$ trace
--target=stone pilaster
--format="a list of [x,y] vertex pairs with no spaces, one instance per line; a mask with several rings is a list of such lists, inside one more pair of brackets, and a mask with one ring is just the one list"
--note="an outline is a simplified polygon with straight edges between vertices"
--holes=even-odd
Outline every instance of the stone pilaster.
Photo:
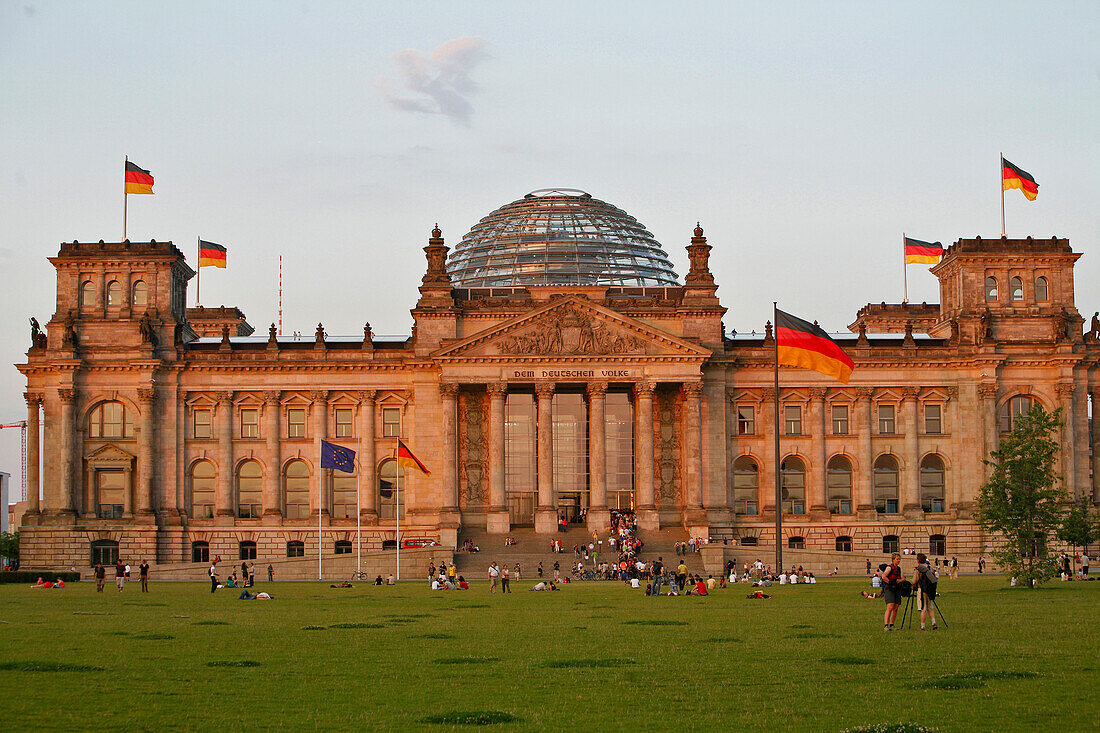
[[40,511],[40,453],[39,449],[40,441],[40,411],[43,399],[41,394],[27,392],[24,396],[28,407],[27,426],[27,498],[27,507],[25,515],[37,515]]
[[761,521],[774,521],[774,513],[776,509],[776,492],[775,487],[777,458],[775,452],[775,436],[780,427],[775,411],[776,390],[770,386],[762,390],[762,397],[759,405],[757,418],[762,430],[761,434],[766,437],[762,446],[763,461],[758,474],[758,513]]
[[376,390],[364,390],[357,393],[360,410],[359,414],[361,443],[360,470],[363,472],[359,482],[361,522],[365,524],[378,524],[377,501],[377,462],[375,446]]
[[1073,429],[1074,425],[1074,412],[1073,395],[1076,387],[1071,381],[1055,384],[1055,389],[1059,402],[1059,406],[1062,410],[1062,426],[1060,439],[1061,447],[1061,469],[1063,480],[1063,487],[1072,499],[1080,498],[1075,479],[1075,458]]
[[551,383],[541,383],[536,385],[537,409],[537,465],[538,503],[535,514],[535,528],[537,533],[554,533],[557,528],[557,515],[554,504],[555,498],[553,480],[553,467],[552,402],[555,386]]
[[235,469],[233,457],[233,392],[229,391],[217,392],[218,446],[219,468],[215,486],[215,519],[218,524],[233,524],[234,506],[233,488],[235,480]]
[[[998,389],[996,383],[987,381],[979,384],[978,388],[981,417],[981,426],[984,449],[982,459],[988,460],[992,451],[996,450],[998,446],[997,405],[996,401]],[[992,468],[984,464],[983,479],[988,479],[991,474]]]
[[1092,503],[1100,506],[1100,388],[1091,392],[1092,411]]
[[70,388],[62,388],[57,390],[61,404],[61,460],[58,505],[49,509],[58,514],[74,514],[74,462],[77,457],[74,436],[74,406],[76,399],[75,390]]
[[589,428],[589,481],[590,491],[587,524],[588,529],[595,531],[604,531],[610,526],[610,515],[607,504],[606,489],[606,446],[605,397],[609,383],[602,381],[595,381],[587,384]]
[[709,535],[706,515],[702,505],[702,441],[701,398],[703,387],[701,382],[689,382],[682,385],[684,400],[684,433],[683,452],[685,487],[684,524],[691,536],[704,537]]
[[138,460],[136,479],[133,489],[134,498],[132,504],[136,513],[147,518],[153,513],[154,476],[153,457],[156,443],[155,434],[155,420],[156,390],[152,387],[143,387],[138,389],[139,407],[141,412],[139,421]]
[[653,398],[655,390],[655,384],[651,382],[639,382],[634,385],[635,403],[635,480],[639,530],[659,530],[659,513],[655,504],[654,479],[654,455]]
[[810,520],[827,520],[829,516],[827,504],[827,460],[825,439],[826,431],[826,406],[825,399],[828,390],[824,387],[811,387],[809,391],[810,397],[810,409],[809,422],[811,437],[811,466],[809,472],[809,494],[807,495]]
[[874,460],[871,429],[872,419],[872,403],[873,389],[869,387],[857,387],[856,391],[855,418],[859,453],[858,460],[861,465],[856,473],[856,504],[857,514],[860,519],[876,519],[877,515],[874,498],[873,478],[874,474]]
[[489,432],[490,436],[489,453],[490,475],[490,505],[487,520],[487,532],[495,534],[503,534],[510,531],[510,519],[506,505],[505,482],[505,402],[508,384],[500,382],[487,384],[490,407],[490,421]]
[[920,489],[920,458],[917,414],[919,389],[915,387],[906,387],[903,391],[902,407],[904,426],[905,467],[902,473],[901,502],[902,512],[910,519],[918,519],[923,516]]
[[281,391],[264,391],[264,432],[266,459],[268,469],[264,476],[262,488],[263,517],[281,518],[282,514],[282,503],[280,499],[280,484],[282,479],[280,442],[281,404]]
[[[310,392],[311,404],[311,423],[313,428],[315,449],[314,455],[320,456],[322,440],[327,440],[328,410],[328,398],[329,394],[327,390],[315,390]],[[323,469],[318,462],[316,473],[316,480],[312,489],[310,499],[310,512],[313,519],[317,518],[318,513],[325,517],[329,516],[329,501],[332,469]]]
[[439,386],[442,406],[442,465],[441,469],[442,487],[442,504],[441,511],[457,515],[458,511],[458,473],[457,469],[458,451],[457,401],[459,388],[457,384],[444,383]]

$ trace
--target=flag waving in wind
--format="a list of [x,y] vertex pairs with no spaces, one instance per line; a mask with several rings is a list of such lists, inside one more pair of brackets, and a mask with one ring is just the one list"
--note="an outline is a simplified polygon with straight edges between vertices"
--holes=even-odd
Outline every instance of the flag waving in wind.
[[321,469],[325,468],[337,470],[349,473],[355,473],[355,462],[356,452],[348,448],[322,440],[321,443]]
[[206,241],[199,239],[199,267],[211,266],[225,269],[227,260],[227,251],[224,246],[211,242]]
[[780,310],[775,310],[776,328],[777,364],[808,369],[832,376],[846,385],[854,368],[854,362],[827,334],[822,328]]
[[399,441],[397,455],[397,461],[400,466],[411,468],[415,468],[426,474],[431,474],[400,439]]
[[1030,201],[1036,200],[1038,191],[1038,185],[1032,175],[1002,157],[1002,168],[1003,190],[1020,189],[1022,194]]
[[905,259],[906,264],[920,263],[929,264],[935,264],[939,262],[943,255],[945,250],[939,242],[931,243],[907,237],[904,237]]
[[154,179],[150,172],[127,160],[125,163],[125,181],[124,192],[127,194],[154,194],[152,187],[154,183]]

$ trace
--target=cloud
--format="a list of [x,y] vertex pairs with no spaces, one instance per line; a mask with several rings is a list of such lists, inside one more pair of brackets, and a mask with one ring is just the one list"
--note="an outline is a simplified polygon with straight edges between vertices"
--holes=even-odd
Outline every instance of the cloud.
[[489,56],[483,49],[489,44],[483,37],[466,36],[443,42],[427,56],[414,49],[398,51],[393,57],[399,83],[396,87],[385,75],[378,82],[379,91],[388,105],[400,111],[424,114],[442,114],[457,123],[468,124],[474,110],[470,98],[478,87],[471,77],[473,70]]

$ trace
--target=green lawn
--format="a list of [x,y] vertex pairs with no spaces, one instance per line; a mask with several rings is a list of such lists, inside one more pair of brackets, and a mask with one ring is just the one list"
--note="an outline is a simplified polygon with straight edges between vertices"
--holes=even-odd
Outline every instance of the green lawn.
[[864,580],[825,580],[814,586],[772,586],[772,600],[747,600],[743,584],[705,597],[649,598],[618,583],[573,583],[557,593],[532,593],[526,580],[510,596],[490,595],[484,582],[467,592],[432,592],[422,583],[340,590],[313,583],[261,583],[275,601],[240,601],[231,589],[211,595],[206,584],[155,584],[145,596],[134,583],[120,595],[110,584],[102,595],[87,581],[54,591],[0,585],[0,716],[4,729],[210,729],[227,728],[445,730],[453,726],[424,722],[434,714],[496,710],[516,717],[494,730],[838,730],[871,723],[908,721],[944,731],[999,730],[1094,730],[1098,711],[1100,583],[1054,583],[1037,591],[1009,589],[1001,578],[986,576],[941,581],[940,605],[951,628],[930,632],[881,630],[883,603],[859,597]]

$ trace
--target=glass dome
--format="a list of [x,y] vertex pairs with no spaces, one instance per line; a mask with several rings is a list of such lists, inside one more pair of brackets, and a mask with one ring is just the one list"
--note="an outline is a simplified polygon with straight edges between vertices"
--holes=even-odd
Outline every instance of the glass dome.
[[678,281],[668,256],[653,236],[636,219],[620,209],[579,190],[556,188],[535,190],[518,200],[501,207],[479,221],[453,250],[446,267],[453,286],[458,288],[545,285],[675,286]]

